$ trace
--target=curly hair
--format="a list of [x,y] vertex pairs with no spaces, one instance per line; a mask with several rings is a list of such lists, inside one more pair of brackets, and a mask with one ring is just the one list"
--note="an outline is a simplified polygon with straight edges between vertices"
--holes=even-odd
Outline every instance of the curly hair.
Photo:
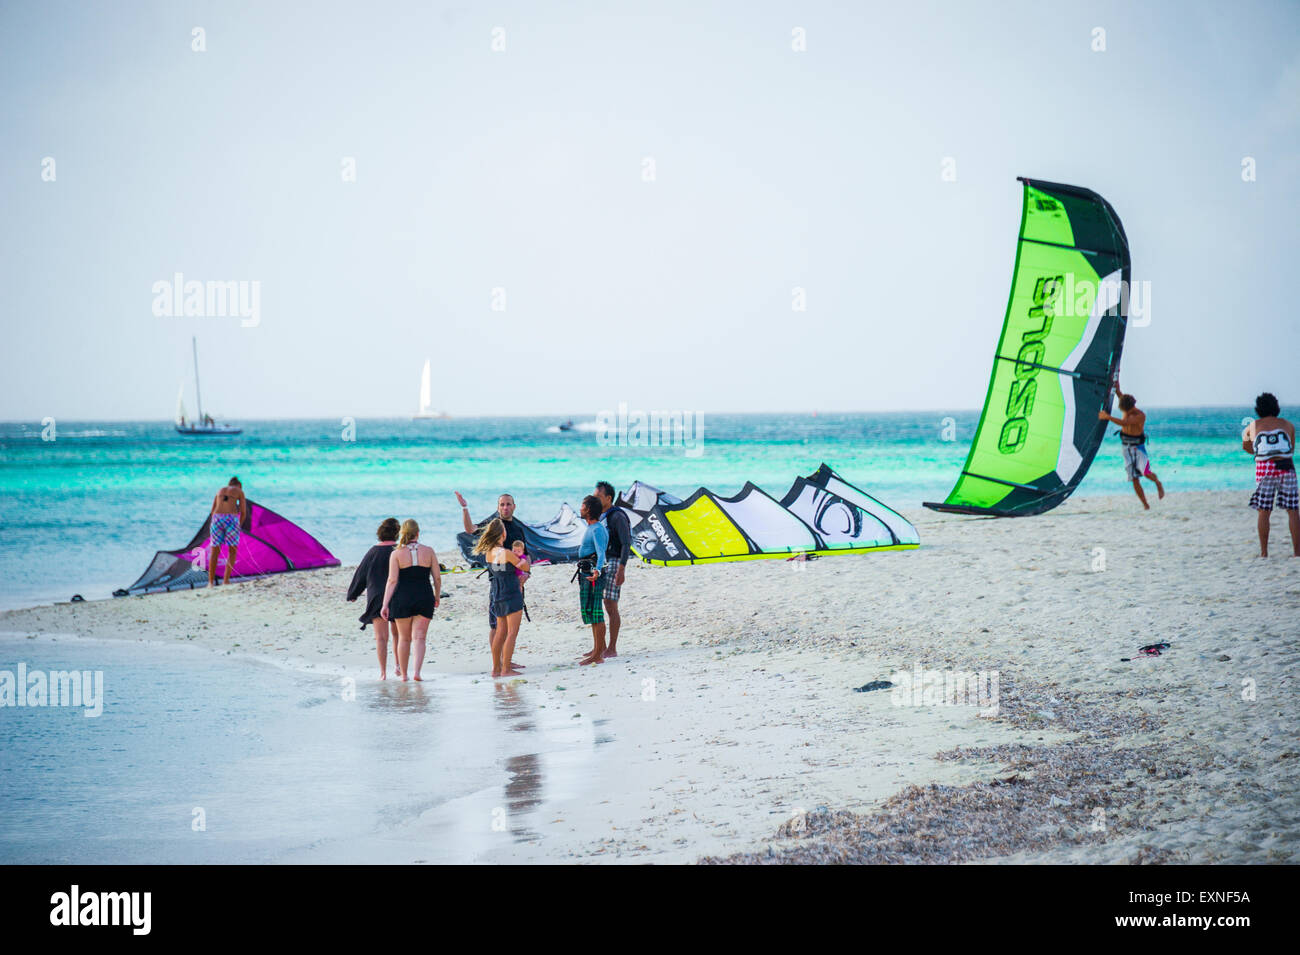
[[1280,415],[1280,406],[1277,398],[1271,393],[1266,392],[1259,395],[1255,401],[1255,411],[1258,418],[1275,417]]

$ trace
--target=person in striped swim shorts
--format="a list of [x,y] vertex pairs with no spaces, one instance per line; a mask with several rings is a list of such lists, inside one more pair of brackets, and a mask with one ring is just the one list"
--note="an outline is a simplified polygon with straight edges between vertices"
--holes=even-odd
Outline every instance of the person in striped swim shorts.
[[1297,491],[1297,479],[1294,464],[1295,426],[1280,416],[1280,404],[1272,393],[1262,393],[1255,401],[1257,419],[1249,424],[1243,433],[1243,450],[1253,455],[1255,463],[1256,489],[1248,504],[1257,511],[1257,528],[1260,544],[1260,557],[1267,557],[1271,514],[1275,503],[1287,511],[1294,556],[1300,557],[1300,495]]
[[1165,497],[1164,487],[1151,467],[1146,448],[1145,413],[1138,409],[1133,395],[1123,393],[1117,376],[1112,384],[1124,417],[1118,419],[1104,411],[1099,411],[1099,418],[1119,425],[1126,475],[1132,482],[1136,494],[1146,511],[1151,509],[1141,485],[1142,477],[1155,483],[1159,500]]
[[228,549],[222,583],[228,584],[236,561],[241,526],[247,519],[248,505],[241,483],[237,477],[231,477],[228,485],[220,489],[214,497],[210,518],[210,531],[208,569],[208,586],[216,586],[216,570],[221,548],[223,545]]

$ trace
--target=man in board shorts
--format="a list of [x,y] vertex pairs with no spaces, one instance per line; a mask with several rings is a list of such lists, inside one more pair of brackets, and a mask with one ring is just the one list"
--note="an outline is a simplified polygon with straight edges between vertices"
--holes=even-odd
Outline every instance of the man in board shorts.
[[[515,501],[512,495],[504,493],[498,497],[497,512],[495,516],[501,519],[505,528],[506,535],[502,546],[510,550],[516,541],[523,542],[527,546],[522,523],[514,520]],[[466,500],[460,492],[456,490],[455,495],[461,509],[464,531],[472,535],[478,535],[492,519],[491,517],[476,525],[471,519]],[[489,646],[491,646],[498,619],[492,609],[492,601],[489,601],[488,619],[489,625]],[[514,665],[522,668],[524,664],[516,663]]]
[[609,544],[607,527],[601,520],[601,503],[597,497],[590,495],[583,499],[580,508],[580,516],[588,524],[578,550],[579,601],[582,623],[592,626],[593,648],[580,659],[580,665],[602,663],[607,651],[605,640],[606,630],[602,601],[605,590],[604,574],[609,568],[606,556]]
[[215,495],[210,516],[210,533],[208,567],[208,586],[216,586],[216,570],[221,547],[227,546],[227,555],[222,583],[228,584],[236,559],[241,526],[247,519],[247,499],[242,489],[242,485],[237,477],[231,477],[228,485],[219,490]]
[[607,562],[604,574],[603,603],[605,615],[608,620],[608,647],[604,654],[605,658],[617,656],[617,641],[621,624],[618,603],[625,578],[625,568],[630,555],[631,532],[629,519],[623,510],[614,506],[615,499],[613,486],[608,481],[599,481],[595,486],[594,495],[599,501],[602,508],[601,521],[605,524],[609,538],[606,554]]
[[1257,521],[1261,557],[1268,557],[1269,524],[1275,501],[1287,512],[1294,556],[1300,557],[1300,497],[1294,463],[1295,429],[1293,424],[1280,416],[1280,406],[1274,394],[1264,393],[1257,397],[1255,407],[1257,418],[1243,432],[1243,449],[1255,457],[1256,489],[1248,505],[1258,512]]
[[1103,411],[1099,411],[1099,418],[1119,425],[1127,477],[1132,481],[1135,492],[1146,510],[1150,509],[1141,485],[1142,477],[1154,481],[1160,500],[1165,496],[1164,487],[1151,469],[1146,449],[1145,414],[1137,408],[1134,396],[1122,392],[1117,376],[1113,385],[1119,400],[1119,407],[1124,413],[1122,418],[1116,418]]

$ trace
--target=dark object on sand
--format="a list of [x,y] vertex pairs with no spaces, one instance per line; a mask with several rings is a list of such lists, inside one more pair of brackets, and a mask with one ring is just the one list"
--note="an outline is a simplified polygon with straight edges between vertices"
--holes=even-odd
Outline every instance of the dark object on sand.
[[[1166,642],[1160,642],[1140,647],[1138,653],[1144,656],[1160,656],[1163,651],[1170,648],[1170,644]],[[1131,658],[1121,658],[1121,662],[1131,662]]]
[[71,598],[71,602],[84,602],[85,598],[79,594],[74,594]]
[[895,684],[887,680],[878,680],[866,684],[860,687],[854,688],[854,692],[867,692],[889,688],[893,687]]

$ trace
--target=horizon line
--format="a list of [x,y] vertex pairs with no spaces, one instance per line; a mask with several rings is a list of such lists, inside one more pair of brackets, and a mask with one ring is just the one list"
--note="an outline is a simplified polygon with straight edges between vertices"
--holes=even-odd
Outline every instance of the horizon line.
[[[651,414],[669,414],[688,413],[700,416],[708,415],[725,416],[798,415],[813,417],[824,415],[873,415],[939,413],[981,413],[983,408],[928,407],[906,409],[802,410],[719,411],[702,411],[698,409],[648,409],[634,408],[629,411]],[[551,420],[594,421],[596,417],[580,419],[565,412],[526,415],[510,414],[485,414],[449,415],[445,418],[418,418],[412,414],[352,416],[358,421],[426,421],[432,423],[469,420],[505,419],[510,420]],[[337,416],[319,417],[277,416],[257,417],[223,416],[220,423],[295,421],[335,421]],[[65,417],[67,421],[93,423],[112,423],[175,424],[174,418],[137,418],[117,417],[95,418]],[[1253,413],[1249,405],[1146,405],[1153,410],[1206,410],[1244,408]],[[0,425],[40,423],[40,418],[2,418]],[[59,420],[59,415],[48,416]]]

